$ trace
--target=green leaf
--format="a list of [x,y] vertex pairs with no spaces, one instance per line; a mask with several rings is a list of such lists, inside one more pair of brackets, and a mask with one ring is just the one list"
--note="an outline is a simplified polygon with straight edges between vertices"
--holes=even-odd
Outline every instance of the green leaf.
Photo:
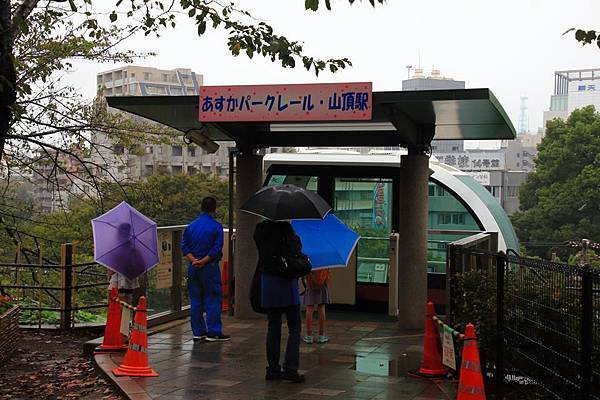
[[319,4],[319,0],[305,0],[305,9],[309,10],[309,9],[313,11],[317,11],[318,9]]
[[116,4],[116,7],[119,7],[121,4],[123,0],[118,0]]
[[567,30],[561,35],[566,35],[567,33],[571,33],[570,32],[575,30],[577,28],[571,28]]
[[76,12],[77,10],[77,8],[75,4],[74,0],[68,0],[70,8],[71,8],[71,11]]
[[579,29],[578,29],[575,34],[575,37],[577,41],[585,41],[586,31]]
[[116,21],[118,17],[115,11],[113,11],[110,15],[109,17],[111,22],[115,22]]
[[331,11],[331,7],[330,0],[325,0],[325,3],[327,10]]
[[196,15],[196,10],[197,9],[193,8],[188,12],[188,16],[190,17],[194,17],[195,13]]
[[585,40],[586,43],[590,43],[594,40],[595,40],[597,36],[595,31],[591,30],[589,31],[588,31],[586,35]]
[[202,21],[198,26],[198,35],[201,35],[205,33],[206,29],[206,21]]

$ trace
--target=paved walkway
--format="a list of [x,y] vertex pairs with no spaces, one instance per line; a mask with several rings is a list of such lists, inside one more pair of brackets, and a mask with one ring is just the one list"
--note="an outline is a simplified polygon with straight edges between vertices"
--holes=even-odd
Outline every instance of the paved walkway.
[[[224,316],[225,331],[232,336],[232,341],[224,343],[193,342],[189,323],[180,324],[149,337],[150,364],[161,376],[154,378],[117,378],[116,380],[132,399],[222,399],[231,400],[272,399],[284,400],[301,399],[366,399],[422,400],[456,399],[456,383],[446,380],[427,380],[408,376],[408,371],[419,367],[422,350],[422,334],[415,332],[399,332],[394,322],[367,322],[362,315],[350,314],[354,321],[343,320],[348,314],[330,313],[328,332],[331,342],[326,344],[301,345],[300,372],[305,374],[307,381],[303,384],[265,381],[265,341],[266,320],[242,321]],[[106,370],[121,362],[122,355],[97,356],[98,364]],[[288,335],[284,335],[281,342],[283,347]]]

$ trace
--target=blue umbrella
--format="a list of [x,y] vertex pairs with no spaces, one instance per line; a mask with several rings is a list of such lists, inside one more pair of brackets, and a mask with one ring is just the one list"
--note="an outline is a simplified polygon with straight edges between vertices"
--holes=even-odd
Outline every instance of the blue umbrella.
[[350,257],[360,238],[358,234],[352,230],[334,215],[330,213],[322,220],[295,220],[291,222],[292,226],[302,242],[302,252],[309,257],[314,270],[318,269],[331,268],[346,267],[349,261]]
[[111,210],[91,221],[92,225],[94,241],[94,257],[95,261],[130,279],[137,277],[158,264],[157,226],[155,222],[148,218],[125,202],[122,202]]

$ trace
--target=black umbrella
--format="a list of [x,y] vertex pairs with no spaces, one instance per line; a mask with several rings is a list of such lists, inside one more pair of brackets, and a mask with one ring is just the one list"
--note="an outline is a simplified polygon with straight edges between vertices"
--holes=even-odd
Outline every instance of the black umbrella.
[[265,187],[258,191],[245,202],[239,210],[260,216],[269,220],[280,221],[300,219],[323,219],[331,209],[325,200],[315,193],[293,185],[286,184]]

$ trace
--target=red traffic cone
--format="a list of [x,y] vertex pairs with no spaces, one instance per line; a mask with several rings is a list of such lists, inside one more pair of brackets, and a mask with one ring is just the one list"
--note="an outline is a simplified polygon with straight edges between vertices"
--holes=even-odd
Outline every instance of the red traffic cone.
[[432,318],[435,316],[434,305],[431,301],[427,303],[426,321],[422,367],[419,369],[418,374],[425,377],[440,377],[448,375],[448,370],[442,363],[442,346],[437,324]]
[[228,261],[224,261],[223,263],[222,272],[222,290],[223,294],[222,303],[222,311],[227,311],[228,309],[228,305],[229,289],[228,280],[229,276],[228,272]]
[[118,292],[117,288],[112,288],[110,294],[107,318],[104,336],[102,345],[96,350],[99,352],[108,352],[123,351],[127,349],[127,346],[123,343],[123,338],[120,332],[121,318],[121,305],[113,300],[118,297]]
[[481,368],[474,325],[469,323],[466,327],[463,349],[457,400],[485,400],[486,398]]
[[140,297],[135,313],[134,321],[129,342],[129,346],[122,363],[119,367],[112,370],[114,376],[138,376],[149,377],[158,376],[160,375],[149,367],[147,350],[148,346],[147,333],[147,310],[145,297]]

